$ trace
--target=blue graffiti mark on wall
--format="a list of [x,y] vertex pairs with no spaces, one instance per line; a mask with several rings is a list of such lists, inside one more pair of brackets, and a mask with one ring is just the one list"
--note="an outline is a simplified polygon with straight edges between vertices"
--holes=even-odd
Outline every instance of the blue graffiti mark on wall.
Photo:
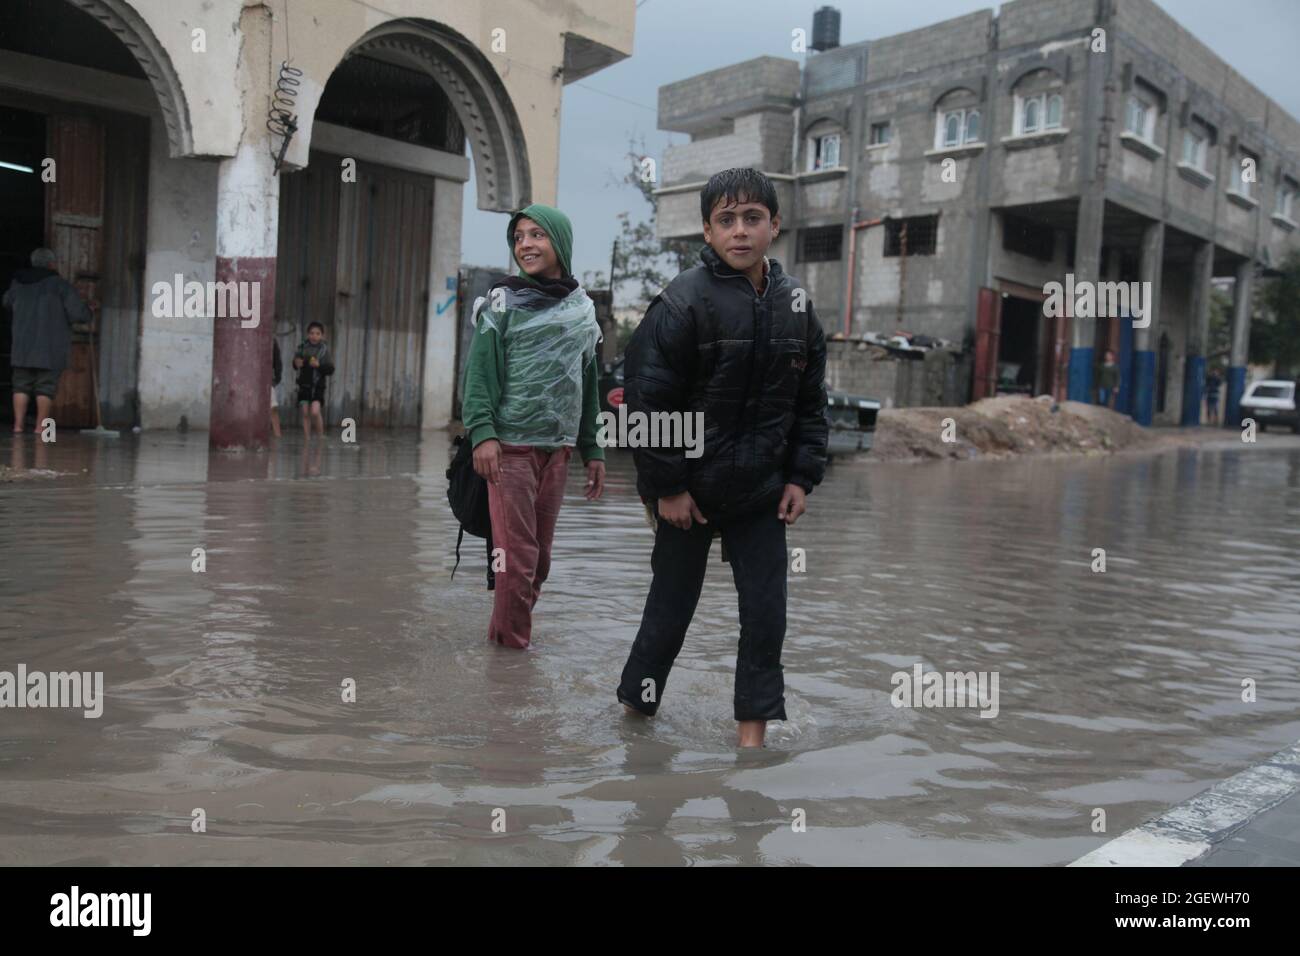
[[457,296],[454,292],[445,302],[436,307],[436,314],[439,315],[443,314],[457,300]]

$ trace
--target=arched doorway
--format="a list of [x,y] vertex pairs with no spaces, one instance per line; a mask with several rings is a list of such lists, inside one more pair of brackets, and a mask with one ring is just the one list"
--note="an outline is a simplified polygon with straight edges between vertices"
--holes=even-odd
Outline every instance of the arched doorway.
[[523,205],[530,191],[527,155],[517,116],[499,81],[478,50],[451,31],[429,22],[398,21],[373,30],[357,41],[333,71],[315,106],[307,168],[281,176],[276,315],[276,334],[287,373],[277,393],[286,424],[298,421],[291,356],[313,320],[323,324],[335,355],[336,371],[327,390],[326,421],[335,426],[347,418],[369,427],[441,427],[451,418],[455,363],[460,219],[464,183],[468,177],[467,145],[476,165],[479,206],[503,210]]
[[[108,424],[131,425],[137,421],[138,341],[146,242],[150,114],[160,114],[173,156],[191,149],[189,110],[170,59],[140,15],[122,0],[13,0],[0,7],[0,150],[11,159],[0,173],[0,287],[6,287],[15,271],[26,266],[32,248],[45,245],[57,252],[59,270],[96,309],[95,333],[76,333],[52,413],[59,424],[75,428],[93,424],[94,383]],[[0,415],[10,418],[10,315],[0,316]]]

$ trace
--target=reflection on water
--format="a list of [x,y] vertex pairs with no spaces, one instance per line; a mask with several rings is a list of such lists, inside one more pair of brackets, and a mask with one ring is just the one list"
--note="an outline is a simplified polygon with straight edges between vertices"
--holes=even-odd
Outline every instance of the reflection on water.
[[[107,701],[99,721],[66,711],[0,710],[0,863],[950,863],[1063,863],[1105,839],[1090,830],[1093,807],[1106,808],[1111,836],[1300,737],[1300,453],[1264,449],[1088,459],[890,465],[837,463],[788,542],[806,550],[808,573],[792,575],[786,662],[789,722],[773,725],[765,752],[736,752],[730,704],[738,612],[730,574],[714,554],[700,608],[657,719],[627,721],[612,694],[647,592],[650,541],[627,458],[612,459],[606,500],[587,504],[574,466],[531,653],[486,643],[490,596],[482,587],[480,542],[470,539],[456,582],[448,580],[456,532],[444,497],[449,442],[439,434],[306,447],[292,434],[268,455],[208,455],[204,435],[61,440],[40,458],[62,477],[0,486],[0,669],[103,670]],[[977,709],[894,709],[890,676],[921,661],[926,669],[999,672],[1000,715],[982,720]],[[34,468],[38,452],[30,435],[0,458]],[[207,812],[207,833],[189,831],[195,807]],[[1240,701],[1244,678],[1259,685],[1257,702]],[[206,571],[192,571],[194,548],[205,548]],[[356,703],[341,700],[347,678],[356,681]],[[1097,548],[1105,549],[1106,573],[1091,570]],[[491,829],[496,809],[505,811],[506,833]],[[790,826],[801,809],[807,832]]]

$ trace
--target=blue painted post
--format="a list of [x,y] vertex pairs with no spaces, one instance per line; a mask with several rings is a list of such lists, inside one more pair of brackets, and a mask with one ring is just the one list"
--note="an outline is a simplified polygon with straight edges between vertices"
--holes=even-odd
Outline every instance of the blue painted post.
[[1096,405],[1096,395],[1093,386],[1093,361],[1094,349],[1090,347],[1073,347],[1070,352],[1068,374],[1067,399]]
[[1226,397],[1223,420],[1224,427],[1233,428],[1240,428],[1242,418],[1240,404],[1246,382],[1246,366],[1231,366],[1227,368],[1225,385]]
[[1181,425],[1191,427],[1199,426],[1201,422],[1201,410],[1205,384],[1206,360],[1204,356],[1192,354],[1187,356],[1185,366],[1183,402]]

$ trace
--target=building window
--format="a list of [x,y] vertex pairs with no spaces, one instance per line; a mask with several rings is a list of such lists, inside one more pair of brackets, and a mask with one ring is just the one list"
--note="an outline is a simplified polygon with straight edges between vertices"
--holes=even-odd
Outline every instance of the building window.
[[798,261],[805,262],[838,261],[841,257],[842,226],[837,225],[798,229]]
[[1130,93],[1127,104],[1125,130],[1130,133],[1148,142],[1154,142],[1156,110],[1155,104],[1144,96],[1137,93]]
[[1194,122],[1184,130],[1183,143],[1182,162],[1202,171],[1207,171],[1207,150],[1209,138],[1204,126]]
[[1062,97],[1058,94],[1040,93],[1019,99],[1017,104],[1020,122],[1017,134],[1026,135],[1060,127],[1063,106]]
[[808,154],[809,162],[808,167],[809,171],[832,168],[840,165],[840,144],[841,138],[839,133],[831,133],[813,138]]
[[935,255],[937,242],[938,215],[886,220],[883,256],[888,257],[927,255]]
[[869,145],[885,145],[892,141],[892,123],[887,122],[873,123],[870,128]]
[[[1258,158],[1242,149],[1234,166],[1232,189],[1238,194],[1248,198],[1252,197],[1253,180],[1258,177]],[[1252,171],[1250,180],[1246,178],[1248,166]]]
[[1296,185],[1292,180],[1286,179],[1279,186],[1275,196],[1275,202],[1274,215],[1289,220],[1293,220],[1293,203],[1296,191]]
[[1052,261],[1054,257],[1055,232],[1052,228],[1018,216],[1003,213],[1002,222],[1002,245],[1003,249],[1046,262]]
[[976,109],[958,109],[944,111],[938,114],[936,137],[936,148],[951,148],[981,141],[980,111]]

